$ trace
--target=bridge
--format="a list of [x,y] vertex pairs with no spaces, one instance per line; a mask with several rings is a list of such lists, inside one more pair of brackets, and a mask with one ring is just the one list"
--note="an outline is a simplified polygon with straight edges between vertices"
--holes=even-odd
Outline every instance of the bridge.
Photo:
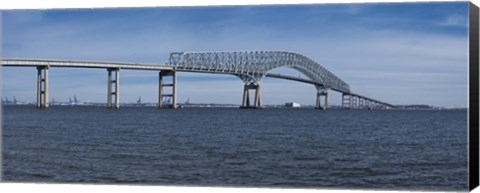
[[[120,104],[119,99],[120,94],[119,89],[120,69],[139,70],[150,70],[159,71],[158,108],[177,108],[176,102],[177,72],[190,72],[234,75],[244,82],[243,95],[241,108],[261,108],[260,82],[265,76],[311,84],[317,89],[316,104],[317,109],[328,109],[328,91],[330,90],[342,93],[342,107],[349,109],[359,109],[363,108],[374,109],[396,108],[391,104],[351,92],[349,85],[324,67],[312,60],[298,53],[279,51],[237,51],[233,52],[172,52],[165,64],[147,64],[116,62],[84,61],[58,60],[34,59],[17,59],[1,58],[1,65],[11,67],[37,67],[37,108],[48,108],[48,69],[52,67],[91,68],[99,68],[106,69],[108,74],[107,91],[107,108],[119,108]],[[305,75],[307,78],[296,77],[271,73],[273,69],[285,67],[294,69]],[[166,104],[162,101],[168,98],[172,100],[171,104]],[[254,94],[253,102],[251,104],[250,93],[253,89]],[[322,96],[324,102],[322,106]]]

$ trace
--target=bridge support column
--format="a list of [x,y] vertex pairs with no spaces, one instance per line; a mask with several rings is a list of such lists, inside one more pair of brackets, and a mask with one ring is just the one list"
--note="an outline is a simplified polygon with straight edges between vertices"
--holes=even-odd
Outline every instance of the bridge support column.
[[317,91],[316,104],[316,108],[319,109],[321,108],[321,93]]
[[[242,106],[241,104],[240,108],[261,108],[260,93],[260,87],[259,83],[246,83],[244,86],[243,97],[242,102]],[[250,103],[250,99],[249,90],[255,90],[254,101],[254,103],[251,107]]]
[[[120,107],[119,102],[119,73],[120,69],[118,68],[109,68],[107,69],[108,73],[108,82],[107,101],[107,107],[109,108],[116,107],[114,108],[118,108]],[[113,71],[115,74],[114,78],[113,80],[112,73]],[[112,102],[113,100],[114,104],[112,106]],[[112,96],[114,97],[112,101]],[[114,83],[114,87],[113,85]]]
[[[317,109],[326,110],[327,110],[328,106],[328,92],[326,91],[317,91],[316,106]],[[324,96],[324,105],[322,108],[321,101],[321,97]]]
[[348,107],[349,109],[353,109],[354,108],[353,103],[353,99],[354,101],[353,95],[347,95],[348,99]]
[[[174,109],[177,107],[176,104],[176,71],[174,70],[163,70],[159,72],[159,83],[158,108],[162,109],[163,108],[170,108]],[[165,93],[164,91],[164,87],[168,87],[171,88],[171,93]],[[170,77],[172,78],[171,83],[165,83],[166,80],[163,79],[166,77]],[[167,102],[170,101],[170,104],[163,104]]]
[[352,99],[351,104],[352,108],[357,109],[358,107],[358,97],[353,95],[351,95]]
[[48,108],[49,104],[48,103],[48,66],[38,66],[37,69],[37,108]]
[[364,108],[364,104],[365,100],[364,98],[359,98],[358,100],[359,104],[360,105],[358,105],[360,109],[363,109]]
[[351,108],[351,96],[348,94],[343,93],[342,96],[342,108]]

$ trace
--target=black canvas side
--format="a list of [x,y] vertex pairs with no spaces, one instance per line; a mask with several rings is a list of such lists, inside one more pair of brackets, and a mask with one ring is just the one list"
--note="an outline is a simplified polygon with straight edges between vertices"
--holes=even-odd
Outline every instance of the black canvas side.
[[471,2],[469,4],[469,189],[472,190],[479,185],[479,8]]

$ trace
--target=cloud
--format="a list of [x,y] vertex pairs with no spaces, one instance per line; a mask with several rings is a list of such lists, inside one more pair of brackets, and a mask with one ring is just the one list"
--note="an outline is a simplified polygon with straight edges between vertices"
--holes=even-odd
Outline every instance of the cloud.
[[30,10],[28,11],[10,11],[4,10],[6,11],[2,11],[3,19],[3,23],[4,21],[6,25],[16,25],[16,27],[19,27],[31,24],[41,22],[44,18],[44,16],[43,11]]
[[464,15],[456,14],[452,14],[450,15],[449,15],[442,21],[438,23],[439,25],[444,26],[464,27],[468,27],[468,18]]

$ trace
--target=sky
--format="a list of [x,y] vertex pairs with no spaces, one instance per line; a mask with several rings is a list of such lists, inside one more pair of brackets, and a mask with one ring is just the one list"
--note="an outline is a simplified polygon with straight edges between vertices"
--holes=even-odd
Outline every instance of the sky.
[[[352,92],[357,93],[393,104],[423,104],[446,107],[467,107],[468,90],[468,2],[455,2],[451,3],[390,3],[263,6],[147,8],[45,10],[18,10],[2,11],[2,57],[9,58],[61,59],[70,60],[111,61],[158,64],[164,64],[171,52],[207,51],[272,50],[297,52],[317,62],[349,84]],[[50,100],[66,101],[75,94],[80,101],[106,102],[107,84],[107,71],[103,69],[49,68],[49,84]],[[178,76],[178,102],[184,102],[188,99],[193,103],[217,103],[240,104],[242,99],[243,83],[238,77],[228,75],[188,73],[180,72]],[[262,104],[282,104],[286,102],[298,102],[304,105],[315,105],[316,89],[312,85],[280,79],[265,78],[260,81]],[[134,102],[141,96],[143,102],[156,102],[158,95],[158,72],[148,71],[120,70],[120,102]],[[32,67],[2,67],[2,96],[28,102],[36,101],[36,69]],[[330,90],[330,104],[341,105],[341,95]],[[292,69],[280,68],[271,72],[298,76],[302,74]]]

